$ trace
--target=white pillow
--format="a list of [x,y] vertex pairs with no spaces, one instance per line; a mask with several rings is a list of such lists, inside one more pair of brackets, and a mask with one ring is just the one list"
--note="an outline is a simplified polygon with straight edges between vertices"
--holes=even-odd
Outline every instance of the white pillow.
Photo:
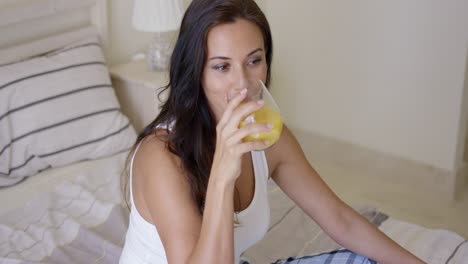
[[62,166],[84,160],[102,158],[129,149],[135,141],[136,135],[134,129],[127,118],[121,113],[119,104],[112,87],[104,57],[97,38],[92,38],[51,53],[12,64],[0,66],[0,187],[14,184],[26,177],[48,168]]

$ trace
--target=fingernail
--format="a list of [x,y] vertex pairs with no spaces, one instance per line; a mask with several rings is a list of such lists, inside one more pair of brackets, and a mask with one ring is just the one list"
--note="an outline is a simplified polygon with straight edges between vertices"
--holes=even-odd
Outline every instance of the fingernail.
[[271,143],[267,140],[262,142],[266,145],[269,145]]
[[269,129],[272,129],[273,127],[273,125],[272,124],[268,124],[265,126]]
[[262,100],[261,100],[257,101],[258,106],[259,105],[261,105],[265,102]]
[[240,93],[241,94],[243,95],[244,94],[247,92],[247,89],[245,88],[241,90]]

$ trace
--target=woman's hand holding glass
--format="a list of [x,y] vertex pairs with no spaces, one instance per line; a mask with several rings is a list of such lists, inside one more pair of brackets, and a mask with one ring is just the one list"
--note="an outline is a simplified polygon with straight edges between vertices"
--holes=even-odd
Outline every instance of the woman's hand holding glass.
[[239,128],[251,123],[267,123],[272,125],[272,130],[268,132],[253,133],[247,136],[243,139],[245,142],[259,140],[270,142],[268,145],[256,150],[262,150],[267,148],[277,142],[281,134],[283,126],[283,120],[279,112],[279,108],[266,87],[261,80],[251,80],[247,83],[249,88],[246,101],[264,100],[264,106],[251,114],[239,123]]
[[213,163],[211,172],[218,177],[223,177],[221,180],[228,184],[234,184],[241,172],[241,159],[243,154],[253,150],[264,149],[272,143],[261,139],[250,141],[244,141],[243,139],[253,134],[269,132],[272,128],[272,124],[264,123],[250,123],[246,124],[241,127],[239,125],[245,118],[264,106],[263,100],[253,100],[246,102],[247,93],[247,89],[243,89],[242,91],[237,93],[228,103],[226,108],[221,118],[216,127],[217,134],[216,143],[216,147],[214,155]]

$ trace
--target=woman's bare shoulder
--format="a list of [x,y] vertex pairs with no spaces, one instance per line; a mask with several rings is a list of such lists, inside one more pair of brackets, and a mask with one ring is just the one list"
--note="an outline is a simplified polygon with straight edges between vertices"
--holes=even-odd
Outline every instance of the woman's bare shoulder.
[[296,138],[288,127],[284,126],[280,137],[278,141],[272,146],[265,151],[268,162],[268,166],[271,172],[274,172],[279,165],[281,163],[289,159],[295,159],[303,155],[303,153],[299,143]]
[[143,200],[151,214],[155,214],[161,207],[165,207],[169,200],[181,207],[189,207],[191,212],[196,211],[196,204],[193,200],[191,194],[191,190],[187,175],[180,158],[169,150],[166,139],[167,133],[163,130],[159,130],[155,133],[144,138],[136,154],[133,166],[133,177],[134,189],[140,193],[136,195]]
[[[183,255],[188,256],[196,244],[200,230],[202,218],[196,203],[192,198],[190,185],[183,168],[180,158],[169,150],[165,139],[168,133],[163,130],[158,130],[156,133],[148,136],[142,141],[136,154],[133,169],[133,175],[134,191],[138,192],[134,197],[138,210],[143,217],[155,226],[163,243],[168,259],[175,259],[179,257],[182,251]],[[140,201],[140,207],[137,206]]]
[[152,170],[160,168],[169,167],[180,167],[180,161],[179,157],[170,151],[169,148],[167,139],[168,137],[168,132],[163,129],[158,129],[154,133],[147,136],[142,140],[135,156],[135,164],[137,168],[144,168],[148,167]]
[[188,185],[183,183],[187,180],[182,164],[181,159],[175,154],[170,151],[167,142],[167,131],[159,128],[156,132],[144,138],[141,143],[135,156],[133,167],[133,174],[137,180],[133,180],[144,184],[148,187],[155,188],[171,186],[174,183],[183,185],[178,187],[186,191],[189,191]]

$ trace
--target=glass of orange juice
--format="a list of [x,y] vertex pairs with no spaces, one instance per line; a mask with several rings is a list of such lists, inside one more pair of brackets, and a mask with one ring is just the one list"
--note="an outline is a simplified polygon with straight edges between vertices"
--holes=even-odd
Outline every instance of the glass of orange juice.
[[249,82],[246,101],[253,100],[257,101],[259,100],[263,100],[265,104],[261,108],[248,116],[239,124],[239,128],[244,126],[249,123],[259,123],[270,124],[274,127],[268,132],[264,132],[251,134],[243,139],[244,142],[251,141],[267,141],[270,143],[263,148],[257,150],[262,150],[271,146],[277,142],[281,134],[283,126],[283,120],[280,114],[279,108],[273,98],[264,84],[261,80],[255,80]]

